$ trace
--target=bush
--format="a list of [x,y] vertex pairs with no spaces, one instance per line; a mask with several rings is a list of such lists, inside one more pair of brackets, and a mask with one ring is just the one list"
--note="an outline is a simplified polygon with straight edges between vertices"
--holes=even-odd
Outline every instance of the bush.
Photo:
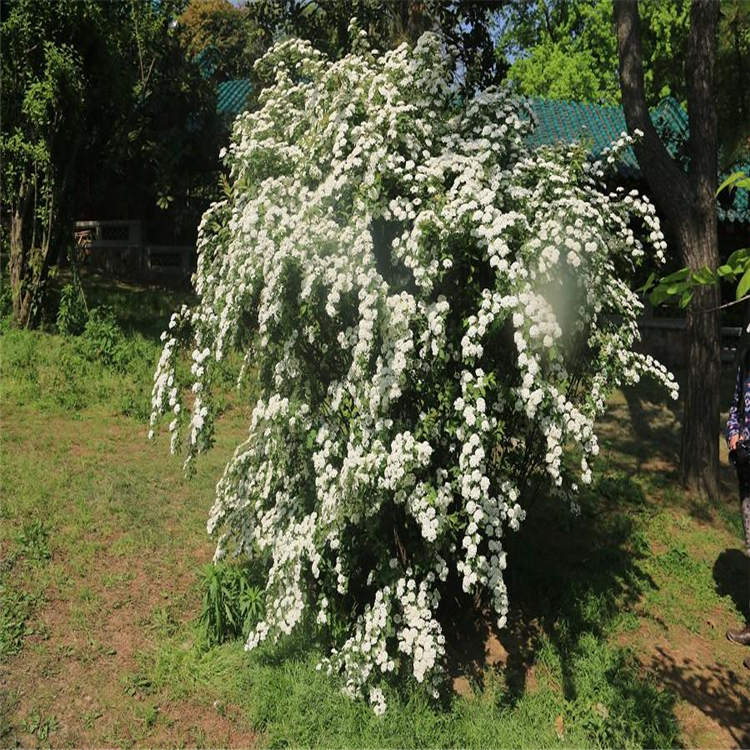
[[[229,197],[209,208],[199,228],[198,304],[173,315],[154,382],[152,423],[170,411],[173,450],[187,434],[187,461],[212,442],[213,390],[222,360],[234,345],[255,367],[261,395],[252,413],[249,438],[238,448],[219,485],[207,528],[218,537],[216,560],[230,550],[266,561],[265,615],[248,637],[247,648],[291,633],[310,611],[323,624],[336,612],[347,612],[347,638],[334,647],[321,666],[342,678],[346,694],[368,696],[378,714],[386,709],[379,682],[408,670],[436,696],[445,654],[441,602],[455,585],[469,596],[485,592],[502,628],[508,609],[504,536],[524,522],[528,488],[543,479],[554,493],[573,501],[580,483],[591,482],[590,460],[599,452],[593,425],[612,387],[652,374],[676,394],[674,380],[660,364],[633,351],[640,302],[626,283],[645,253],[631,226],[643,227],[658,257],[666,246],[651,204],[637,195],[613,194],[603,186],[604,168],[578,149],[530,151],[525,139],[532,125],[523,107],[499,89],[457,99],[441,39],[426,33],[417,44],[380,55],[358,40],[361,51],[333,64],[304,41],[284,42],[267,54],[257,70],[274,81],[261,95],[261,109],[238,117],[226,160],[233,181]],[[191,351],[191,415],[182,408],[178,357],[182,346]]]
[[118,354],[123,344],[124,336],[111,308],[107,306],[100,306],[92,310],[84,328],[81,344],[81,351],[92,361],[98,361],[110,366],[115,365],[119,358]]
[[204,572],[202,587],[204,592],[202,605],[201,622],[205,628],[206,637],[210,644],[218,644],[240,636],[247,637],[251,629],[261,619],[263,612],[263,590],[253,583],[251,572],[247,566],[217,564],[207,566]]
[[79,340],[79,350],[85,358],[92,362],[100,363],[121,373],[131,372],[134,366],[140,370],[144,370],[144,360],[151,357],[153,353],[152,347],[142,338],[127,335],[120,326],[111,307],[104,305],[92,309],[82,335]]
[[[108,323],[105,338],[99,337],[96,325],[89,325],[89,333],[77,337],[55,336],[40,332],[12,328],[3,334],[3,384],[5,396],[16,403],[35,404],[45,409],[58,408],[71,412],[106,404],[108,409],[144,422],[149,418],[152,364],[158,354],[158,346],[137,334],[127,334],[117,327],[113,330]],[[93,313],[95,322],[99,313]]]
[[65,335],[79,335],[83,332],[87,322],[88,314],[80,285],[66,284],[61,291],[60,301],[56,319],[58,331]]

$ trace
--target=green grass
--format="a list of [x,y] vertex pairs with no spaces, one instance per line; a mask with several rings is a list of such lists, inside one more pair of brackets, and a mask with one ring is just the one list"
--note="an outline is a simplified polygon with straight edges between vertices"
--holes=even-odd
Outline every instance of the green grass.
[[150,410],[150,371],[158,350],[156,343],[147,340],[137,333],[123,336],[123,357],[118,367],[104,366],[90,356],[81,337],[64,337],[33,331],[10,330],[3,333],[3,358],[4,400],[19,406],[32,406],[47,412],[61,412],[73,415],[85,409],[100,406],[122,416],[129,416],[142,420],[147,418]]
[[[303,637],[281,648],[267,648],[248,656],[238,642],[206,650],[183,648],[185,632],[144,657],[142,667],[152,687],[168,691],[176,699],[207,692],[221,704],[241,705],[254,727],[264,731],[263,744],[270,747],[583,747],[673,747],[679,731],[673,714],[674,696],[660,692],[654,681],[643,678],[630,652],[609,646],[588,632],[578,639],[574,651],[565,655],[548,639],[538,645],[537,686],[514,697],[502,675],[487,670],[471,697],[450,697],[440,705],[428,699],[416,685],[408,683],[387,693],[389,708],[384,719],[377,718],[366,704],[346,699],[331,680],[314,668],[321,654]],[[560,687],[568,678],[575,684],[568,697]]]
[[[724,642],[723,629],[741,619],[741,528],[730,495],[702,508],[676,488],[673,475],[679,416],[648,387],[617,394],[601,427],[602,454],[595,484],[582,496],[582,515],[574,520],[560,504],[541,498],[518,533],[508,538],[512,621],[495,639],[505,653],[504,666],[493,668],[484,660],[485,623],[458,614],[451,630],[451,677],[462,677],[465,689],[457,696],[448,685],[440,702],[431,701],[408,679],[387,688],[389,711],[379,719],[366,704],[343,698],[337,683],[315,669],[324,649],[309,626],[282,643],[247,654],[239,637],[212,647],[200,619],[206,565],[213,551],[204,529],[217,478],[246,429],[249,403],[229,390],[237,365],[227,365],[217,444],[189,481],[163,439],[152,445],[146,439],[152,369],[159,352],[158,336],[180,299],[178,294],[89,279],[86,283],[88,305],[110,305],[115,317],[117,354],[103,359],[85,338],[2,328],[2,522],[0,526],[0,642],[4,671],[0,733],[3,745],[353,747],[668,747],[743,741],[738,718],[747,706],[746,690],[731,682],[744,654]],[[709,677],[704,693],[691,690],[692,681]],[[681,720],[686,710],[700,713],[687,725]]]

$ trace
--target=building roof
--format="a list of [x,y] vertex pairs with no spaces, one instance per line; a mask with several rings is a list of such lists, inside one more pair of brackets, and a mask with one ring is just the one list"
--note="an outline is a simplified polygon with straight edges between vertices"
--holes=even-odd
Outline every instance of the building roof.
[[[526,101],[531,107],[536,126],[530,138],[530,143],[534,146],[551,145],[584,141],[589,144],[593,155],[598,156],[623,134],[628,131],[623,109],[615,105],[601,105],[584,102],[538,98],[531,98]],[[680,160],[681,150],[687,142],[689,132],[687,114],[676,100],[670,97],[664,99],[651,113],[651,119],[671,155]],[[629,147],[623,154],[618,165],[618,171],[624,178],[637,179],[641,174],[633,148]]]
[[[553,145],[563,143],[584,142],[589,144],[593,155],[598,156],[627,129],[624,113],[621,107],[613,105],[600,105],[580,102],[539,98],[532,98],[527,100],[531,108],[536,126],[530,138],[532,146]],[[672,156],[685,167],[687,163],[686,148],[689,135],[688,114],[674,98],[664,98],[657,107],[651,110],[651,119],[662,141]],[[741,189],[721,197],[717,215],[721,222],[750,222],[750,209],[747,190]],[[640,170],[633,148],[629,147],[623,152],[617,165],[618,173],[624,180],[639,180]],[[750,175],[750,165],[737,164],[718,177],[720,181],[733,172],[741,170]]]
[[[593,155],[598,156],[627,130],[623,109],[615,105],[603,105],[564,100],[537,98],[528,99],[536,126],[529,138],[530,144],[536,146],[563,144],[583,141],[590,146]],[[687,113],[674,98],[667,97],[651,112],[651,118],[660,137],[670,153],[683,167],[687,164],[686,151],[689,129]],[[244,110],[253,88],[252,83],[245,78],[219,82],[217,94],[217,111],[232,118]],[[721,222],[750,223],[750,209],[747,190],[735,190],[721,198],[717,216]],[[640,179],[640,169],[633,149],[630,147],[623,152],[617,165],[619,175],[625,180],[634,181]],[[750,174],[750,165],[734,165],[732,169],[718,176],[721,181],[732,172],[740,170]]]
[[217,110],[219,114],[233,117],[246,109],[248,98],[252,92],[253,88],[251,81],[246,79],[234,79],[220,82],[217,87]]
[[[549,145],[567,144],[581,141],[588,143],[594,156],[598,156],[627,130],[623,111],[620,107],[554,99],[532,98],[527,101],[532,110],[535,127],[528,139],[530,144],[535,147]],[[618,170],[624,178],[638,178],[638,165],[634,153],[630,147],[624,154],[618,166]]]

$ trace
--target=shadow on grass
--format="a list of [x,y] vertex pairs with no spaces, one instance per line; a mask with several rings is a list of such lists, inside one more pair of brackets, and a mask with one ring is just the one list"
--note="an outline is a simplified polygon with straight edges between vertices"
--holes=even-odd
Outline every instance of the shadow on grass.
[[638,625],[633,610],[646,591],[657,587],[642,565],[650,551],[638,517],[648,502],[639,486],[629,477],[619,474],[602,478],[583,500],[581,517],[573,520],[557,500],[548,500],[533,509],[518,535],[506,539],[509,563],[506,575],[512,609],[505,629],[494,630],[489,616],[475,617],[465,610],[455,617],[450,630],[450,673],[481,687],[488,666],[499,668],[505,685],[499,708],[513,710],[527,694],[536,692],[540,665],[563,695],[568,716],[586,728],[589,738],[603,746],[675,746],[678,737],[674,692],[660,690],[629,651],[608,643],[608,637],[617,629]]
[[716,586],[717,593],[722,596],[727,596],[731,597],[739,611],[745,615],[746,622],[750,623],[750,611],[748,607],[750,595],[750,563],[745,553],[738,549],[727,549],[719,555],[713,566],[713,575]]
[[622,389],[629,413],[629,420],[636,438],[629,454],[637,456],[639,463],[639,469],[645,464],[658,458],[665,466],[676,467],[679,460],[682,414],[682,403],[665,398],[663,392],[655,393],[652,387],[659,387],[649,382],[637,387],[626,387]]
[[[727,520],[726,497],[735,493],[736,480],[731,466],[722,466],[722,496],[709,503],[699,503],[676,488],[680,446],[681,404],[641,386],[622,390],[624,396],[607,419],[607,453],[615,470],[602,477],[584,500],[582,517],[573,522],[557,504],[549,502],[533,509],[519,534],[506,540],[509,563],[507,574],[512,615],[504,631],[493,633],[486,617],[470,631],[471,645],[457,648],[452,669],[465,675],[470,681],[481,685],[483,669],[494,662],[500,666],[506,687],[501,704],[512,707],[537,688],[540,665],[552,673],[573,713],[590,697],[596,705],[607,704],[602,714],[580,717],[602,746],[621,746],[635,740],[645,746],[674,745],[679,741],[674,706],[679,698],[693,705],[727,731],[740,746],[748,746],[750,731],[741,717],[750,715],[749,701],[736,690],[742,678],[718,666],[710,667],[660,651],[651,664],[644,664],[626,650],[608,645],[612,634],[640,627],[634,609],[645,593],[658,586],[648,574],[649,543],[642,530],[645,517],[657,509],[654,503],[678,505],[699,521]],[[714,564],[714,577],[719,595],[730,595],[741,611],[747,611],[748,587],[747,560],[740,550],[726,550]],[[723,372],[723,391],[731,391],[729,377]]]
[[[626,477],[608,477],[599,482],[596,491],[601,496],[584,498],[581,517],[572,520],[555,500],[539,507],[528,518],[509,555],[511,561],[508,582],[511,599],[525,616],[521,622],[511,624],[507,638],[511,647],[508,672],[520,671],[533,660],[533,655],[517,644],[535,645],[535,639],[527,637],[524,632],[535,622],[539,637],[548,640],[560,658],[563,692],[567,699],[574,697],[576,690],[573,666],[582,636],[588,633],[602,639],[609,633],[622,613],[630,610],[647,589],[657,587],[652,578],[639,566],[648,551],[648,543],[639,528],[634,511],[646,502],[640,488]],[[517,699],[523,686],[521,679],[515,678],[510,683],[509,700]]]
[[[678,486],[678,469],[680,462],[683,401],[668,399],[660,385],[647,380],[635,386],[621,388],[624,403],[615,401],[601,421],[608,455],[615,455],[620,468],[639,474],[668,501],[676,496],[692,517],[703,522],[713,522],[718,514],[726,522],[726,497],[736,495],[736,474],[724,456],[720,469],[720,496],[707,502],[680,492]],[[734,377],[732,366],[722,368],[721,379],[721,402],[722,406],[721,429],[716,441],[723,442],[727,410],[731,401],[734,385]],[[678,372],[678,380],[684,388],[687,374]]]
[[657,646],[657,652],[650,665],[650,670],[657,676],[660,683],[712,719],[728,732],[738,747],[750,748],[750,702],[738,689],[745,679],[744,675],[738,676],[735,672],[715,666],[707,668],[688,657],[679,659]]
[[82,279],[88,306],[92,308],[101,305],[107,305],[111,307],[119,324],[126,332],[138,333],[148,340],[158,341],[161,334],[166,328],[171,314],[184,303],[190,304],[193,300],[189,288],[183,284],[179,286],[150,285],[146,286],[119,281],[94,274],[87,274]]

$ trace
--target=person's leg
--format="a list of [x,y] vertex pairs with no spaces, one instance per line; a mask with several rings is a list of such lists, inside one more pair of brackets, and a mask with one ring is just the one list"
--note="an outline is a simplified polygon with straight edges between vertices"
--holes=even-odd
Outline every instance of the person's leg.
[[746,542],[746,551],[748,558],[748,591],[746,592],[748,597],[748,609],[746,615],[748,624],[750,621],[750,494],[741,500],[741,510]]
[[[748,567],[747,578],[748,588],[745,594],[747,598],[745,603],[748,608],[745,614],[746,624],[744,628],[727,631],[727,638],[732,641],[744,645],[750,645],[750,517],[750,467],[747,462],[743,461],[736,464],[739,485],[740,505],[746,540],[746,551],[748,558]],[[743,663],[750,668],[750,656]]]
[[[745,496],[741,502],[741,509],[746,542],[746,550],[748,558],[748,606],[747,621],[750,625],[750,496]],[[743,664],[746,668],[750,669],[750,655],[744,659]]]

